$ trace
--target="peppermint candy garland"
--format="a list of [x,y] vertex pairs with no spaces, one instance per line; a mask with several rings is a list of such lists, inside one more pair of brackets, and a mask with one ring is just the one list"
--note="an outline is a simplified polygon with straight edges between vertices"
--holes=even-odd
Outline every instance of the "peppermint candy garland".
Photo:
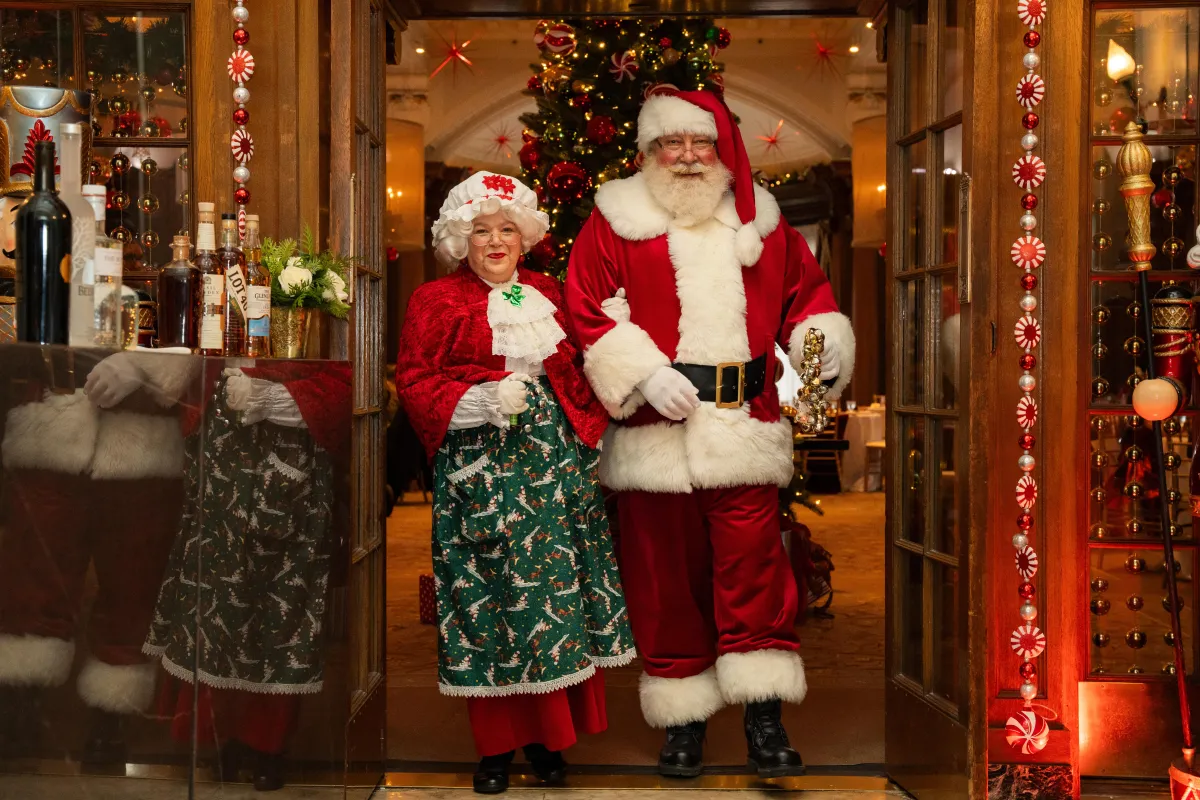
[[245,0],[237,0],[232,12],[235,29],[233,35],[235,49],[227,61],[227,74],[234,84],[233,97],[236,106],[232,119],[236,128],[230,139],[230,151],[237,165],[231,173],[235,184],[234,199],[238,207],[237,217],[239,233],[243,238],[245,234],[246,207],[251,197],[249,189],[245,187],[251,175],[248,165],[254,154],[254,140],[246,128],[251,116],[246,108],[250,98],[250,92],[245,86],[255,73],[255,60],[250,51],[245,48],[250,39],[249,31],[244,27],[249,18],[249,10],[244,6]]
[[1033,710],[1032,702],[1038,695],[1036,659],[1046,650],[1046,635],[1032,623],[1038,616],[1035,587],[1031,582],[1038,572],[1039,558],[1028,537],[1034,521],[1033,513],[1038,497],[1033,450],[1036,440],[1032,433],[1037,421],[1037,404],[1033,394],[1038,381],[1033,373],[1038,361],[1034,353],[1041,341],[1041,326],[1036,317],[1038,279],[1035,272],[1046,259],[1046,246],[1030,232],[1037,227],[1038,197],[1031,193],[1046,180],[1047,170],[1044,161],[1033,153],[1040,141],[1034,132],[1040,121],[1034,110],[1045,99],[1046,83],[1036,72],[1041,63],[1037,50],[1042,35],[1034,29],[1045,21],[1046,0],[1018,0],[1017,11],[1022,24],[1028,28],[1022,38],[1027,50],[1021,61],[1025,71],[1016,84],[1015,99],[1022,112],[1021,125],[1025,132],[1020,139],[1023,154],[1012,164],[1012,181],[1024,191],[1018,225],[1022,232],[1011,246],[1010,259],[1022,272],[1020,284],[1024,291],[1013,332],[1016,345],[1021,351],[1018,364],[1021,373],[1016,386],[1020,394],[1016,407],[1021,453],[1017,463],[1019,473],[1014,500],[1021,511],[1012,543],[1016,552],[1014,562],[1020,582],[1017,591],[1021,624],[1011,633],[1010,646],[1021,660],[1017,671],[1021,681],[1019,692],[1025,708],[1007,719],[1006,742],[1022,754],[1031,755],[1041,751],[1050,739],[1047,720]]

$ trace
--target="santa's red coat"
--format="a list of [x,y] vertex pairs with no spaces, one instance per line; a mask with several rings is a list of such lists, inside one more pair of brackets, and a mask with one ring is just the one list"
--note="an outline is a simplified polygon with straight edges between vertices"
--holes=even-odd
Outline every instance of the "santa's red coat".
[[[598,397],[618,423],[609,434],[601,467],[601,480],[613,489],[671,492],[766,484],[786,485],[793,473],[790,425],[782,421],[774,383],[776,341],[784,346],[797,364],[805,330],[818,327],[840,352],[841,370],[830,396],[836,397],[851,377],[855,340],[848,319],[839,313],[828,281],[801,235],[781,220],[778,206],[771,194],[756,186],[754,227],[762,241],[761,256],[749,255],[736,233],[741,226],[729,193],[711,220],[689,228],[678,227],[650,193],[642,175],[603,184],[597,193],[596,208],[573,245],[566,285],[567,314],[584,353],[584,369]],[[766,356],[768,384],[764,392],[740,408],[720,409],[706,402],[683,423],[669,422],[645,402],[637,385],[662,366],[674,362],[711,365],[747,361]],[[606,315],[600,305],[623,287],[627,295],[631,318],[618,323]]]

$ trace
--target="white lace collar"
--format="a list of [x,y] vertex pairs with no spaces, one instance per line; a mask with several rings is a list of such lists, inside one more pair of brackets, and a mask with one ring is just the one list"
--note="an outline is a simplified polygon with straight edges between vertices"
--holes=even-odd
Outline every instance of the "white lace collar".
[[552,302],[534,287],[520,283],[515,271],[511,280],[501,284],[483,281],[492,287],[488,300],[487,316],[492,333],[492,351],[494,355],[524,359],[531,362],[541,362],[556,352],[558,346],[567,336],[554,317],[556,309]]

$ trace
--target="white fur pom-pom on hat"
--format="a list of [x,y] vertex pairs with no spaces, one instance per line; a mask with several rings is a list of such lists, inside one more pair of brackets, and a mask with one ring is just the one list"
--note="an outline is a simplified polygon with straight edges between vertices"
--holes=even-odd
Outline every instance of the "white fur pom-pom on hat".
[[450,191],[440,210],[439,217],[432,227],[433,245],[439,257],[447,263],[455,263],[466,257],[469,232],[476,217],[501,211],[516,224],[521,233],[523,251],[527,251],[544,237],[549,228],[549,216],[539,209],[536,193],[520,181],[509,176],[483,171],[473,174]]

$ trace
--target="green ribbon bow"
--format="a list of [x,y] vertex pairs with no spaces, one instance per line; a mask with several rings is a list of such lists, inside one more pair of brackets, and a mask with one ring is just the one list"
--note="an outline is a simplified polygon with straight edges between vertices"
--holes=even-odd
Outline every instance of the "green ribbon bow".
[[502,293],[505,300],[515,307],[520,307],[523,301],[523,287],[518,284],[514,284],[511,289],[511,291],[506,291]]

